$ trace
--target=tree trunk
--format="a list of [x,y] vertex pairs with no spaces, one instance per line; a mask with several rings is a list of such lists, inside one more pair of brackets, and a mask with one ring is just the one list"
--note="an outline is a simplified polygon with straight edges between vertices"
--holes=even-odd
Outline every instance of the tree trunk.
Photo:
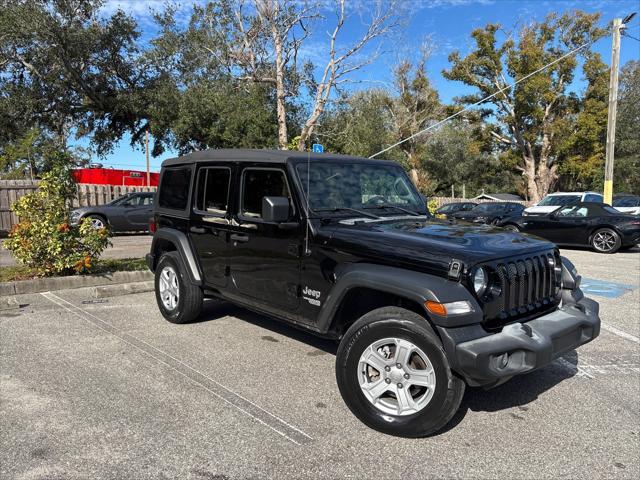
[[288,136],[286,120],[286,103],[285,80],[282,39],[279,34],[275,25],[272,28],[272,32],[276,57],[276,95],[279,149],[284,150],[288,149]]

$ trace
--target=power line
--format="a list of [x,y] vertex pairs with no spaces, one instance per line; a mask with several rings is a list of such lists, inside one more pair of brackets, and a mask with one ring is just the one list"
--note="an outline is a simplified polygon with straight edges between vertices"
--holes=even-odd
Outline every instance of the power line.
[[536,70],[507,86],[501,88],[492,94],[474,103],[438,122],[392,145],[370,156],[369,158],[374,158],[379,155],[392,149],[413,138],[437,127],[471,109],[483,103],[499,94],[516,86],[516,85],[541,72],[553,65],[574,54],[580,50],[592,44],[594,41],[590,41],[574,49],[551,62]]
[[640,42],[640,39],[631,35],[630,35],[626,33],[622,33],[622,36],[630,38]]

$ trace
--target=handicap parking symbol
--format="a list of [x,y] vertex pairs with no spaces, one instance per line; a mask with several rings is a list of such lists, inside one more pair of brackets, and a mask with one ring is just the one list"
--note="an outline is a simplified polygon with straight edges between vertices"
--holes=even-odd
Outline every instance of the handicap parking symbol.
[[317,143],[312,145],[312,151],[315,153],[322,153],[324,152],[324,148],[322,144],[317,144]]
[[637,286],[597,280],[598,279],[583,278],[581,282],[580,287],[585,294],[589,294],[599,296],[610,298],[616,298],[637,288]]

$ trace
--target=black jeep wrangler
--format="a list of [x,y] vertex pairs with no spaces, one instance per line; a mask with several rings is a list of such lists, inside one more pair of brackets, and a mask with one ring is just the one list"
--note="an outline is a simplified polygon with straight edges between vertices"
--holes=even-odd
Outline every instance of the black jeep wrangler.
[[444,427],[459,407],[466,385],[489,387],[546,365],[563,354],[595,338],[599,333],[598,303],[583,297],[575,268],[551,242],[485,225],[463,226],[432,218],[403,169],[394,162],[325,154],[259,150],[207,150],[164,161],[154,211],[155,234],[147,262],[155,277],[157,303],[166,320],[180,324],[198,319],[205,298],[223,299],[339,341],[335,373],[342,397],[354,414],[370,427],[396,436],[423,437]]

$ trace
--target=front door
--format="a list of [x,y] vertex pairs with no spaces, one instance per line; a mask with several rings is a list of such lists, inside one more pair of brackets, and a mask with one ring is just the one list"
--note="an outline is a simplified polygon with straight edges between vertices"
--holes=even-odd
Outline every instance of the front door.
[[302,227],[299,221],[297,227],[283,229],[278,224],[265,222],[262,218],[262,199],[267,196],[289,197],[291,206],[291,214],[289,226],[300,218],[293,201],[284,168],[245,167],[240,176],[239,204],[233,219],[232,231],[230,235],[230,273],[233,285],[242,296],[256,299],[258,304],[269,306],[291,313],[298,309],[299,301],[300,265],[300,254],[302,246]]
[[229,205],[231,181],[233,172],[231,168],[224,166],[207,165],[198,169],[189,234],[195,249],[202,268],[205,284],[215,288],[227,286],[228,281],[229,247],[228,239],[230,224]]

